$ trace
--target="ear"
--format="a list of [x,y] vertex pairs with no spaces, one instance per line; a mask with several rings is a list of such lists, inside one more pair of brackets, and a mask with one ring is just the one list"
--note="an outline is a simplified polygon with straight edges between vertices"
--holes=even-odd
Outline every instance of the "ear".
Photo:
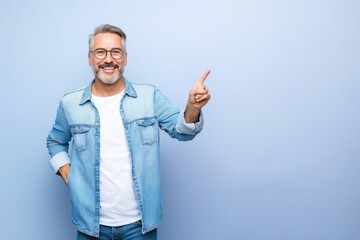
[[92,66],[91,57],[90,53],[88,53],[88,63],[91,67]]
[[128,65],[127,64],[127,53],[125,53],[124,56],[124,66]]

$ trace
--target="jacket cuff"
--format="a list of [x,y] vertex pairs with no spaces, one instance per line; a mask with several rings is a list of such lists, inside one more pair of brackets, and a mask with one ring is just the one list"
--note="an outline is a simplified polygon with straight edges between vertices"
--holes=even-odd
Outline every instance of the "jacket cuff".
[[68,154],[65,152],[59,152],[50,159],[50,164],[55,173],[57,174],[60,168],[65,165],[71,163]]
[[198,134],[203,129],[204,121],[202,111],[200,111],[199,121],[194,123],[186,123],[184,115],[185,111],[186,110],[182,110],[180,113],[176,127],[176,129],[179,133],[191,135]]

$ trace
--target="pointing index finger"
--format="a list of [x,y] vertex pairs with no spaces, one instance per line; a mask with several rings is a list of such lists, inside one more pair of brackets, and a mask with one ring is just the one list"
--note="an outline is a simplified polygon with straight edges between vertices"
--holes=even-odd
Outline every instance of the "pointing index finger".
[[210,73],[212,71],[208,70],[201,76],[201,77],[199,81],[198,82],[198,83],[203,84],[206,79]]

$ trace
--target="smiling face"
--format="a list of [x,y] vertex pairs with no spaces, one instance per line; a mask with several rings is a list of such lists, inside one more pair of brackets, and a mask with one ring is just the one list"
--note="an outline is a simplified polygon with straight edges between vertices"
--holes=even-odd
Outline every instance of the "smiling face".
[[[114,33],[100,33],[95,35],[92,41],[91,46],[91,51],[88,56],[88,60],[89,64],[92,68],[95,76],[95,80],[103,83],[107,85],[111,85],[123,78],[123,74],[125,67],[127,63],[127,55],[125,49],[124,43],[119,35]],[[111,55],[110,50],[118,49],[122,50],[123,54],[120,59],[114,59]],[[95,52],[100,49],[107,51],[104,59],[99,59],[95,56]]]

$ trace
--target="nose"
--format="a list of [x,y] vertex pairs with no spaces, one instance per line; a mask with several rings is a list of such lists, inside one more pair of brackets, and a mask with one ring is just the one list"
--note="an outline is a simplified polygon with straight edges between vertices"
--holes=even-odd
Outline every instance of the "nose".
[[106,63],[110,63],[113,62],[113,59],[110,52],[111,51],[107,51],[106,53],[106,57],[102,60]]

